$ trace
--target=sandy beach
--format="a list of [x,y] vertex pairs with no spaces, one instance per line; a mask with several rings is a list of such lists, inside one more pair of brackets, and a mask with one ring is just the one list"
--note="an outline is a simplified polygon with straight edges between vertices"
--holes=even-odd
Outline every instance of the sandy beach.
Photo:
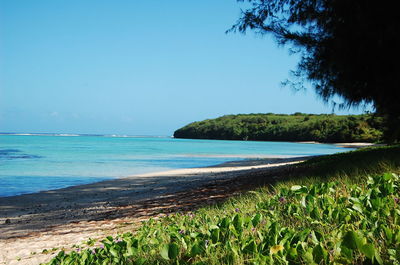
[[338,147],[347,148],[357,148],[355,149],[361,148],[375,146],[380,146],[384,144],[379,144],[363,142],[359,142],[341,143],[328,143],[313,141],[298,141],[295,143],[312,144],[332,144]]
[[254,179],[262,177],[267,173],[281,171],[293,164],[303,161],[310,157],[299,157],[295,158],[272,158],[255,159],[231,162],[211,167],[183,169],[132,176],[118,179],[31,194],[0,198],[0,264],[36,264],[47,261],[62,248],[69,250],[74,245],[79,245],[89,238],[100,239],[107,235],[113,235],[127,231],[133,231],[140,222],[149,218],[162,216],[171,212],[182,211],[190,211],[202,206],[218,202],[245,190],[250,182],[254,187],[258,182]]
[[339,147],[348,148],[361,148],[375,146],[381,146],[385,144],[366,143],[358,142],[354,142],[352,143],[339,143],[333,144]]

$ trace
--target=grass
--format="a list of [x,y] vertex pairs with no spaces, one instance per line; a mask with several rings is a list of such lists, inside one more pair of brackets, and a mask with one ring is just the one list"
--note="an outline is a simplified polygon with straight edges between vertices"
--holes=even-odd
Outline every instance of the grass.
[[400,145],[389,146],[370,147],[348,152],[316,157],[297,165],[290,171],[285,173],[284,180],[279,182],[277,186],[285,185],[304,184],[302,185],[312,184],[320,182],[333,181],[338,181],[350,183],[357,183],[364,180],[369,175],[377,175],[389,172],[400,174]]
[[400,256],[400,215],[399,200],[400,146],[370,148],[346,153],[314,158],[295,167],[290,171],[285,179],[270,186],[259,189],[231,199],[222,204],[204,208],[192,213],[182,214],[174,214],[159,220],[148,220],[134,234],[128,233],[114,238],[108,237],[103,240],[101,247],[88,247],[67,253],[62,251],[48,264],[399,264]]

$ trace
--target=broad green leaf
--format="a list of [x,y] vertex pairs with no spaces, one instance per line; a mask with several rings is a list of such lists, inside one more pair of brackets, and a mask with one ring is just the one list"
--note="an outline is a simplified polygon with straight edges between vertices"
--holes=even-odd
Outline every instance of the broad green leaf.
[[112,256],[117,257],[119,256],[119,252],[113,247],[111,247],[110,250],[109,250]]
[[168,260],[170,259],[169,256],[168,251],[169,253],[169,246],[170,245],[166,244],[161,248],[160,254],[164,259]]
[[302,186],[298,185],[295,185],[291,186],[290,190],[293,191],[297,191],[303,188]]
[[361,205],[357,204],[354,204],[352,207],[352,208],[360,213],[364,213],[363,212]]
[[320,213],[317,207],[314,207],[310,214],[311,217],[318,220],[321,218],[320,215]]
[[383,229],[384,231],[387,239],[389,243],[390,242],[391,242],[393,238],[393,234],[392,230],[385,225],[384,224]]
[[88,252],[86,251],[84,251],[81,257],[81,261],[84,262],[87,258],[88,260]]
[[363,244],[361,237],[354,231],[349,231],[343,236],[342,241],[342,245],[347,247],[347,248],[355,250],[363,245],[362,242]]
[[305,260],[307,264],[311,264],[314,265],[315,263],[313,258],[312,249],[308,249],[307,251],[303,253],[302,258],[303,256],[304,262]]
[[393,175],[390,173],[387,173],[383,174],[382,178],[384,181],[388,181],[392,179]]
[[126,252],[128,255],[129,256],[135,255],[137,253],[137,249],[133,247],[127,247],[127,252]]
[[302,206],[306,208],[307,206],[306,200],[306,196],[302,196],[300,203]]
[[264,237],[260,231],[257,231],[257,234],[260,240],[263,241],[264,241]]
[[296,259],[298,255],[297,250],[296,248],[292,248],[292,247],[288,249],[288,255],[289,255],[291,259]]
[[193,257],[202,253],[203,252],[203,248],[199,246],[199,244],[197,243],[193,245],[190,252],[190,255]]
[[170,243],[168,246],[168,255],[170,259],[176,259],[179,254],[179,246],[175,243]]
[[148,242],[150,243],[148,244],[156,245],[160,244],[159,243],[157,239],[153,238],[151,238]]
[[317,194],[317,189],[319,189],[315,186],[312,186],[310,189],[309,193],[314,196]]
[[395,240],[396,242],[400,242],[400,230],[396,233]]
[[230,220],[226,217],[224,217],[220,223],[220,227],[225,228],[227,228],[229,226],[230,222]]
[[243,249],[243,253],[248,254],[257,252],[257,246],[253,239],[252,241],[249,242]]
[[139,240],[137,239],[133,239],[132,242],[132,247],[137,248],[139,247]]
[[219,241],[220,230],[219,229],[215,229],[211,231],[211,239],[213,243],[215,243]]
[[297,233],[296,237],[299,239],[296,241],[305,241],[307,237],[308,237],[311,232],[311,230],[309,229],[305,229]]
[[353,251],[345,246],[342,245],[341,248],[341,252],[340,250],[341,255],[350,260],[353,258]]
[[195,238],[200,234],[196,232],[192,232],[191,234],[190,232],[190,237]]
[[315,262],[319,264],[323,263],[327,260],[328,254],[328,253],[325,249],[325,248],[320,245],[322,244],[317,244],[319,245],[315,246],[312,252]]
[[362,253],[368,258],[372,260],[375,255],[375,249],[373,245],[371,244],[367,244],[363,245],[360,249],[361,254]]
[[315,244],[318,244],[319,242],[319,240],[316,235],[315,231],[312,231],[310,234],[312,242]]
[[254,227],[258,225],[260,222],[262,218],[262,215],[259,213],[258,213],[251,219],[253,220],[251,220]]
[[241,216],[242,215],[236,214],[233,220],[233,224],[236,230],[236,231],[241,232],[242,230],[243,224],[243,220]]
[[181,238],[180,241],[182,245],[183,248],[185,249],[189,248],[187,246],[187,244],[184,238]]
[[134,262],[133,264],[136,265],[141,265],[146,264],[146,261],[148,261],[144,258],[140,257],[141,258],[137,258]]

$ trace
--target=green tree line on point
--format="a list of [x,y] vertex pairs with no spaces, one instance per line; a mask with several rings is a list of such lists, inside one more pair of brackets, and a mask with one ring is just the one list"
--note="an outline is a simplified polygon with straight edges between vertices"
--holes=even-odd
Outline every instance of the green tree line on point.
[[384,122],[382,117],[378,117],[371,114],[355,115],[345,115],[323,114],[320,115],[296,113],[291,115],[270,113],[268,114],[250,114],[228,115],[217,118],[191,123],[175,131],[174,138],[207,139],[232,140],[282,141],[307,141],[330,142],[378,142],[382,140],[383,134],[383,126]]

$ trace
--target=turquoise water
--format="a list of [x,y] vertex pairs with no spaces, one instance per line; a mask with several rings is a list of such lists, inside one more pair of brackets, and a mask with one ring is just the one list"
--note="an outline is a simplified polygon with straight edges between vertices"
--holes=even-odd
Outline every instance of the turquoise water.
[[348,150],[331,145],[276,142],[230,141],[201,140],[176,139],[165,137],[134,137],[78,136],[20,135],[0,135],[0,196],[9,196],[42,191],[95,182],[108,179],[143,173],[181,168],[200,167],[213,165],[224,162],[254,157],[281,156],[299,156],[329,154]]

